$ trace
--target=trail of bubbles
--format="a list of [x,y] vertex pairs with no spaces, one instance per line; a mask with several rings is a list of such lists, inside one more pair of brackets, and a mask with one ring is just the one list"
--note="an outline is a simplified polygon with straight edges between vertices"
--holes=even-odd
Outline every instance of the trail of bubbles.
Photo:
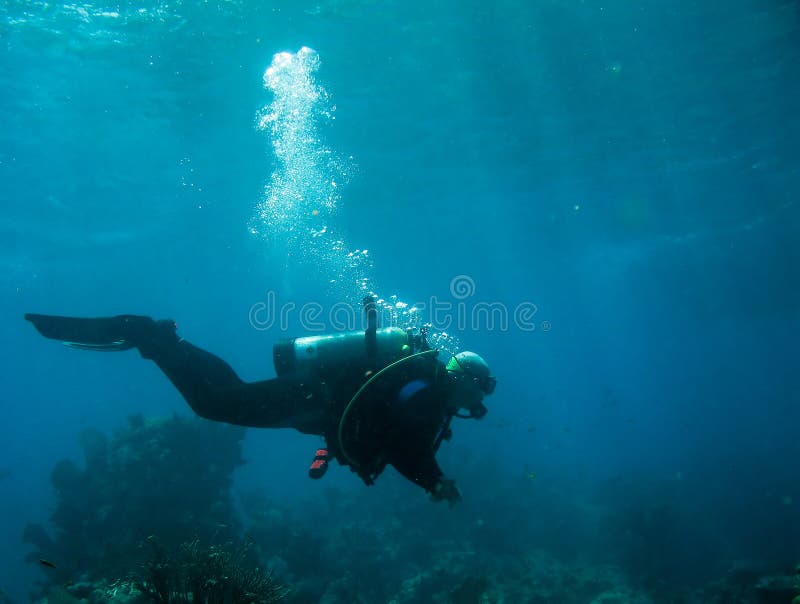
[[[295,53],[283,52],[275,55],[264,75],[264,86],[274,94],[274,100],[258,114],[258,129],[269,133],[276,164],[250,226],[251,232],[287,252],[287,257],[326,280],[339,300],[357,304],[368,293],[375,294],[384,325],[418,328],[422,327],[421,317],[415,308],[401,301],[395,295],[384,299],[376,294],[372,276],[373,266],[367,250],[350,249],[345,239],[331,223],[341,199],[340,190],[356,169],[352,159],[342,160],[323,143],[319,133],[319,125],[329,125],[334,119],[335,108],[324,88],[317,83],[314,76],[320,65],[319,54],[306,46]],[[442,332],[430,333],[432,344],[449,352],[455,352],[459,343],[454,337]]]
[[335,294],[349,301],[357,300],[372,288],[370,276],[371,262],[367,250],[351,250],[344,239],[330,223],[340,200],[340,187],[347,183],[355,168],[352,158],[341,160],[321,141],[318,125],[330,125],[335,110],[326,91],[313,78],[320,65],[318,53],[304,46],[296,53],[283,52],[276,54],[264,75],[264,86],[274,94],[274,100],[258,114],[258,129],[268,132],[277,163],[251,225],[251,231],[280,247],[285,246],[289,258],[297,261],[307,270],[313,271],[326,278]]

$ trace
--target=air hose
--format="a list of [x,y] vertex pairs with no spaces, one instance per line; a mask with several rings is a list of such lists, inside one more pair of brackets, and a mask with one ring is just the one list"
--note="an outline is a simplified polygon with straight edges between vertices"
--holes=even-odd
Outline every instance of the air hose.
[[338,439],[339,449],[350,465],[357,468],[359,466],[352,457],[348,454],[343,441],[343,430],[347,416],[350,411],[366,389],[381,376],[393,369],[413,359],[428,355],[435,355],[439,352],[435,349],[431,349],[404,357],[390,364],[372,375],[358,390],[349,401],[342,414],[338,427],[338,431],[337,435]]

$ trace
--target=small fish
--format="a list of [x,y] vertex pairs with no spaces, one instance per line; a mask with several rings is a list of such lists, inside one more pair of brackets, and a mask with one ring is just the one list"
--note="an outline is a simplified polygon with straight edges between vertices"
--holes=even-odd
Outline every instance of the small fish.
[[48,560],[44,559],[39,559],[38,561],[41,565],[50,568],[55,569],[57,568],[56,564]]
[[527,475],[528,478],[531,479],[535,479],[536,477],[536,473],[532,472],[529,472]]

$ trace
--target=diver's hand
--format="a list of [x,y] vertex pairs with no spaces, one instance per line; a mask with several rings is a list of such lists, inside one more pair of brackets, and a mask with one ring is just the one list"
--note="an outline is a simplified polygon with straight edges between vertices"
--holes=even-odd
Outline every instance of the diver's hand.
[[432,491],[431,496],[432,501],[448,501],[450,508],[461,499],[461,493],[454,480],[442,478],[436,485]]

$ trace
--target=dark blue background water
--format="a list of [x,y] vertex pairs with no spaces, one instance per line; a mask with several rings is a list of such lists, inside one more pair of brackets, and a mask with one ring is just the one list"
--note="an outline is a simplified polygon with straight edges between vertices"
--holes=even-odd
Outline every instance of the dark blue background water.
[[[536,303],[536,331],[466,330],[460,340],[489,359],[500,383],[484,422],[456,425],[456,440],[440,457],[445,470],[462,484],[466,506],[472,492],[490,489],[495,476],[460,473],[459,454],[496,459],[522,489],[559,488],[563,497],[580,500],[599,485],[620,484],[611,501],[625,502],[628,486],[657,481],[689,509],[715,513],[697,518],[706,531],[723,531],[732,557],[787,559],[800,552],[780,536],[798,536],[798,355],[800,292],[798,253],[800,10],[796,1],[737,0],[725,3],[665,2],[350,2],[132,3],[62,7],[34,2],[4,2],[0,8],[0,256],[4,350],[0,383],[4,411],[0,513],[0,588],[21,595],[38,571],[24,564],[20,532],[24,522],[45,520],[53,500],[47,474],[59,458],[78,455],[77,434],[83,425],[111,429],[133,413],[189,413],[183,402],[157,370],[134,355],[81,355],[42,339],[21,319],[25,311],[86,315],[137,313],[176,318],[184,336],[228,359],[246,380],[271,376],[270,344],[286,334],[254,330],[247,311],[271,289],[292,300],[331,303],[322,281],[275,260],[281,253],[247,231],[274,164],[267,135],[255,128],[255,113],[272,100],[260,81],[275,52],[312,46],[323,61],[317,76],[337,106],[335,124],[322,130],[328,146],[359,165],[334,220],[353,246],[370,248],[377,284],[406,300],[448,297],[452,277],[468,274],[477,286],[471,302]],[[303,476],[315,439],[288,432],[250,431],[240,483],[264,483],[290,501],[320,487]],[[379,500],[382,487],[366,489],[347,471],[325,478]]]

